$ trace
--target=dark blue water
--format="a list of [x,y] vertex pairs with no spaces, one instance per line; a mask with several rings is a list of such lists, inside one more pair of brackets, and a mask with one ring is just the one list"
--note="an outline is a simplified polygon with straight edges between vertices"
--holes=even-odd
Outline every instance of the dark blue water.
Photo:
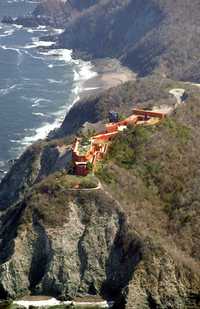
[[[63,119],[69,106],[73,103],[77,96],[81,81],[91,76],[90,64],[71,60],[70,52],[66,50],[52,51],[48,52],[43,49],[35,48],[38,46],[51,45],[51,42],[48,43],[39,41],[39,37],[43,36],[50,33],[58,33],[62,29],[53,29],[42,27],[38,27],[37,29],[25,28],[15,25],[5,25],[0,23],[0,169],[7,170],[9,160],[18,157],[27,146],[38,139],[45,137],[48,132],[58,126]],[[27,15],[33,10],[38,1],[18,0],[0,0],[0,19],[6,15],[12,16]]]

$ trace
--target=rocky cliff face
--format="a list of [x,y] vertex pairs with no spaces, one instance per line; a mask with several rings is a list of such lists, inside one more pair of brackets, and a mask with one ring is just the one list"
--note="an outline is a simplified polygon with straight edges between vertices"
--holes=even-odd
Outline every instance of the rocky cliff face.
[[198,275],[192,273],[186,268],[180,268],[169,254],[164,250],[154,245],[148,241],[145,254],[142,262],[136,270],[132,279],[129,284],[128,289],[126,309],[135,309],[142,308],[146,309],[163,308],[199,308],[199,280]]
[[[88,185],[88,180],[70,176],[71,162],[70,141],[63,139],[40,142],[29,148],[16,163],[0,185],[0,299],[16,298],[30,293],[54,296],[65,299],[88,295],[100,295],[106,298],[115,300],[115,308],[141,309],[196,308],[200,307],[199,290],[200,285],[199,264],[198,218],[199,212],[199,162],[199,95],[198,88],[165,78],[161,79],[159,74],[198,80],[200,74],[196,68],[199,38],[195,34],[198,30],[198,15],[199,1],[161,1],[157,0],[125,1],[113,0],[85,1],[74,0],[65,2],[61,1],[45,1],[37,8],[32,17],[24,20],[36,25],[40,22],[66,26],[66,30],[59,40],[60,46],[74,48],[93,57],[116,56],[142,76],[157,70],[158,75],[128,83],[77,103],[71,110],[64,121],[58,136],[65,136],[77,132],[85,122],[105,122],[109,110],[117,110],[122,116],[130,112],[134,104],[145,107],[160,106],[172,106],[177,102],[169,94],[169,90],[177,87],[187,89],[188,99],[164,125],[149,131],[129,131],[121,135],[111,148],[104,166],[98,172],[98,176],[104,186]],[[81,189],[77,189],[77,183],[81,182]]]
[[12,168],[2,181],[0,185],[0,211],[5,209],[14,203],[16,203],[23,198],[25,192],[30,189],[33,184],[38,182],[42,179],[47,176],[51,173],[64,169],[68,170],[70,168],[71,160],[71,154],[70,149],[64,145],[60,146],[55,143],[39,142],[27,149],[21,157]]
[[[0,232],[1,237],[0,250],[0,298],[17,297],[31,292],[46,295],[53,295],[64,299],[86,294],[101,294],[111,297],[120,293],[122,288],[126,286],[141,256],[141,241],[135,236],[129,243],[126,249],[122,242],[126,237],[126,221],[115,201],[102,189],[80,191],[66,190],[62,187],[52,192],[52,180],[48,183],[48,178],[33,189],[31,193],[19,204],[6,212],[3,217]],[[64,184],[66,176],[61,180]]]
[[1,219],[0,238],[0,299],[16,298],[30,293],[42,295],[49,295],[63,299],[67,299],[87,295],[101,295],[109,299],[114,299],[116,303],[116,308],[194,308],[198,308],[198,297],[199,279],[198,275],[192,274],[186,266],[180,266],[166,250],[155,244],[153,239],[149,237],[145,238],[129,228],[128,222],[118,202],[103,188],[71,191],[66,185],[68,178],[65,173],[48,177],[33,188],[18,205],[10,208],[5,212]]

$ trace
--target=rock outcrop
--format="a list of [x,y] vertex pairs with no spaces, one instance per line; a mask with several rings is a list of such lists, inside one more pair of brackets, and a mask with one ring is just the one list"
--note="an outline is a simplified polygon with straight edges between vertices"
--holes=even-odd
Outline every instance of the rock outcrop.
[[[166,78],[168,76],[199,81],[198,62],[199,43],[198,28],[199,0],[168,0],[164,1],[156,0],[108,0],[84,1],[80,0],[62,1],[49,0],[41,3],[36,9],[31,17],[14,20],[7,17],[3,20],[8,23],[21,23],[26,26],[35,26],[42,24],[65,26],[66,29],[57,42],[60,47],[72,48],[90,58],[96,57],[115,56],[141,76],[156,72],[155,76],[129,82],[100,94],[78,102],[67,115],[57,136],[65,139],[41,141],[29,148],[14,165],[0,184],[0,299],[17,298],[31,293],[35,295],[48,295],[64,299],[72,299],[78,296],[99,295],[115,301],[114,307],[118,309],[165,309],[200,308],[199,241],[198,237],[199,191],[199,152],[198,147],[200,139],[199,128],[199,94],[194,86],[182,84]],[[161,126],[148,131],[125,131],[113,143],[104,166],[96,172],[103,185],[88,186],[87,180],[70,176],[71,162],[70,141],[66,139],[66,135],[76,133],[87,122],[103,124],[109,111],[113,109],[119,112],[121,116],[130,112],[134,105],[150,108],[156,106],[172,106],[177,101],[169,94],[169,90],[180,86],[187,90],[187,101],[175,111],[177,112]],[[78,182],[82,182],[81,189]]]
[[127,236],[126,221],[117,204],[103,189],[80,191],[64,190],[64,185],[55,191],[51,187],[52,183],[47,179],[35,187],[22,202],[7,211],[2,218],[2,222],[0,230],[0,298],[15,298],[25,294],[34,293],[46,295],[51,295],[65,299],[88,294],[94,295],[99,294],[109,297],[120,295],[121,291],[128,283],[136,266],[140,260],[142,252],[142,243],[136,235],[132,239],[125,247],[123,243]]
[[39,142],[28,148],[20,158],[14,165],[4,178],[0,184],[0,211],[2,211],[14,203],[16,203],[23,198],[25,192],[29,190],[32,185],[40,181],[45,177],[52,173],[63,169],[67,170],[70,168],[71,160],[71,153],[69,148],[64,145],[60,146],[54,143],[43,142]]
[[168,253],[164,250],[152,244],[151,241],[147,240],[145,255],[143,256],[143,260],[135,272],[133,277],[128,286],[127,301],[126,309],[136,309],[140,308],[144,309],[165,308],[193,308],[197,309],[199,305],[199,283],[200,283],[198,275],[192,273],[186,268],[180,268]]
[[129,229],[127,221],[118,202],[108,193],[103,188],[87,190],[72,190],[64,187],[68,176],[62,174],[62,176],[50,176],[38,184],[34,186],[27,196],[17,205],[8,209],[1,218],[0,239],[0,299],[16,298],[31,293],[37,295],[50,295],[62,299],[72,299],[78,296],[99,295],[115,301],[116,308],[131,308],[135,309],[146,308],[198,308],[199,302],[198,296],[199,282],[199,274],[194,274],[185,266],[180,266],[166,250],[155,244],[154,240],[149,237],[145,239]]
[[13,23],[22,25],[25,27],[36,27],[40,25],[47,25],[55,27],[64,27],[71,19],[75,18],[81,14],[83,10],[87,9],[92,6],[99,2],[101,0],[88,0],[84,1],[76,0],[65,1],[61,0],[42,0],[35,9],[30,16],[21,16],[16,18],[12,18],[6,15],[1,22],[8,23]]

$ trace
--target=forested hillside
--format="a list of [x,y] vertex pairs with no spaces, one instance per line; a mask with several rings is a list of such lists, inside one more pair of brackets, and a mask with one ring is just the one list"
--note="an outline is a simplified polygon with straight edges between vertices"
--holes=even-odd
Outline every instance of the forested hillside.
[[162,75],[180,79],[198,81],[200,77],[198,68],[199,60],[199,54],[200,38],[199,34],[200,20],[199,16],[200,4],[198,0],[191,1],[185,0],[179,0],[175,1],[171,0],[127,0],[123,1],[117,0],[103,0],[91,7],[75,18],[67,25],[65,33],[61,37],[59,41],[62,46],[69,47],[85,53],[93,57],[98,57],[113,56],[121,59],[123,63],[130,67],[141,75],[146,75],[155,71],[159,71]]

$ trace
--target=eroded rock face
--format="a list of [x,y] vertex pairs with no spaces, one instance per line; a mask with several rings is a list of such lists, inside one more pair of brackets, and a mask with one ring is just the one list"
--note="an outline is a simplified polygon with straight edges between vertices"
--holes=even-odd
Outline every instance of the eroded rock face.
[[138,267],[128,287],[126,309],[153,308],[198,308],[200,299],[198,295],[199,286],[200,282],[198,274],[192,273],[185,267],[180,267],[166,251],[152,244],[152,242],[148,240],[143,260]]
[[[0,233],[2,241],[0,245],[0,298],[9,297],[15,298],[31,292],[65,298],[88,294],[119,295],[122,288],[126,286],[141,256],[141,244],[137,237],[129,245],[127,250],[123,245],[123,240],[126,236],[126,223],[123,216],[117,208],[114,200],[101,190],[75,193],[70,191],[63,193],[58,191],[57,199],[62,197],[63,203],[56,207],[54,196],[48,206],[44,206],[49,198],[45,192],[35,197],[34,192],[9,213],[9,217],[16,218],[14,222],[4,220]],[[15,231],[13,234],[13,225]]]
[[101,295],[107,298],[113,298],[116,302],[116,308],[141,309],[148,308],[198,308],[199,304],[198,292],[200,284],[198,273],[192,272],[185,266],[178,263],[166,250],[155,244],[154,240],[150,238],[144,239],[134,232],[130,232],[127,221],[120,209],[120,205],[103,188],[80,190],[63,189],[58,186],[56,191],[52,189],[48,177],[39,184],[35,185],[22,202],[15,206],[9,208],[1,218],[0,239],[0,299],[16,298],[30,293],[42,295],[50,295],[62,299],[70,299],[78,296],[91,295]]
[[28,148],[15,164],[4,178],[0,184],[0,211],[2,211],[14,203],[16,204],[19,200],[23,199],[24,193],[28,191],[33,184],[39,181],[53,172],[68,168],[70,164],[71,160],[71,154],[70,147],[54,145],[49,144],[46,142],[41,142],[43,143],[38,143]]

